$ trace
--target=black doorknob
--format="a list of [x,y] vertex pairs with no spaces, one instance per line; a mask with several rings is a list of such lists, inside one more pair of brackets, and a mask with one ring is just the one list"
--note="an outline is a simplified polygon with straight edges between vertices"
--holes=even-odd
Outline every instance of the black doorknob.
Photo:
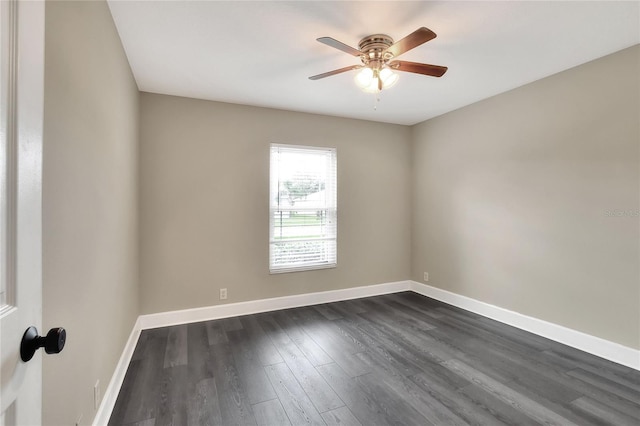
[[29,361],[40,347],[44,347],[47,354],[56,354],[62,351],[65,345],[66,339],[66,332],[64,328],[52,328],[45,337],[39,336],[36,328],[32,326],[25,331],[21,342],[20,351],[21,359],[25,362]]

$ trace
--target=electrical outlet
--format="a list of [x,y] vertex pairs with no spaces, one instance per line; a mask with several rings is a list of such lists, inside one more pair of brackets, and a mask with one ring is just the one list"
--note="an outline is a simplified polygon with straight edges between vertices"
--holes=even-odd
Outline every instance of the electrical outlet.
[[427,282],[429,281],[429,274],[428,272],[424,272],[424,281]]
[[100,385],[100,381],[98,380],[95,385],[94,388],[94,409],[98,409],[100,403],[101,395]]
[[227,298],[227,289],[225,288],[221,288],[220,291],[220,300],[226,300]]

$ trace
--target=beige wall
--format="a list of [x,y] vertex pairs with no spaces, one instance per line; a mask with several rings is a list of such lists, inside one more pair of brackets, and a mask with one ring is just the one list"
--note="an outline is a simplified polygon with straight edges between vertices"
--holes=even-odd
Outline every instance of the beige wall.
[[[141,97],[140,199],[141,253],[141,313],[147,313],[219,304],[218,288],[228,288],[229,302],[234,302],[360,286],[408,279],[410,268],[409,238],[410,226],[410,131],[407,127],[143,93]],[[304,145],[337,147],[338,161],[338,268],[332,269],[270,275],[268,264],[269,213],[269,146],[272,142]]]
[[43,219],[43,323],[45,328],[60,326],[67,328],[68,338],[64,352],[55,356],[44,356],[43,399],[43,420],[46,425],[72,425],[82,414],[82,424],[89,424],[94,417],[93,386],[98,379],[104,393],[138,313],[137,263],[137,154],[139,94],[107,6],[105,2],[48,2],[46,7],[45,101]]
[[[413,130],[413,175],[412,278],[421,282],[424,270],[430,273],[429,284],[505,308],[571,328],[634,348],[640,348],[640,230],[638,212],[640,208],[639,150],[640,140],[640,46],[631,48],[497,96],[415,126]],[[608,211],[626,211],[622,217],[608,217]]]

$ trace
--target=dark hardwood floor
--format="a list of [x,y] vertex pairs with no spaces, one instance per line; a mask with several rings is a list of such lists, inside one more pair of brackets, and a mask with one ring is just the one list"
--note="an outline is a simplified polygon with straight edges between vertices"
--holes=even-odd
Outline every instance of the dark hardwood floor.
[[640,425],[640,372],[596,357],[543,338],[411,292],[402,293],[143,331],[133,356],[109,424],[114,425],[338,425],[532,425],[536,424],[579,425]]

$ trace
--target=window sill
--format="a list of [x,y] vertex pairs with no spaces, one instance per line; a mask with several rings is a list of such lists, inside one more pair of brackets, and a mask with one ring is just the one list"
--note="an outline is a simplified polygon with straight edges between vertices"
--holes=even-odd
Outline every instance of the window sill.
[[326,269],[336,268],[338,263],[331,263],[327,264],[310,265],[291,267],[287,268],[275,269],[276,270],[270,269],[269,273],[272,275],[285,273],[309,271],[313,270]]

